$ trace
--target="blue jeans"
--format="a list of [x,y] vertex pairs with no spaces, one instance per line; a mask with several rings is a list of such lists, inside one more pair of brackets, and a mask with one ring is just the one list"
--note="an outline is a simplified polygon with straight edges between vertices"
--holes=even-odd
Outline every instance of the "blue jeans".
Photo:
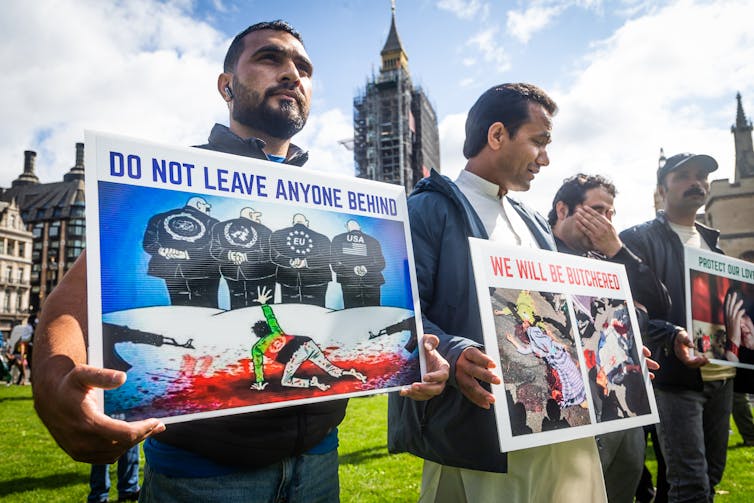
[[[137,444],[119,458],[117,470],[118,479],[117,488],[119,497],[131,493],[136,493],[139,489],[138,479],[139,473],[139,445]],[[109,465],[92,465],[90,475],[90,492],[87,499],[89,503],[107,502],[110,488]]]
[[268,503],[337,503],[339,499],[338,458],[337,449],[324,454],[304,454],[296,457],[288,458],[265,467],[253,470],[243,470],[222,476],[202,478],[173,478],[154,472],[147,463],[145,467],[145,477],[139,501],[143,503],[182,503],[187,501],[218,502],[238,501]]
[[733,379],[710,381],[704,383],[703,391],[679,390],[672,391],[655,389],[660,420],[658,432],[667,468],[667,480],[669,485],[668,502],[692,501],[697,502],[711,502],[714,497],[714,488],[722,478],[726,460],[733,387]]

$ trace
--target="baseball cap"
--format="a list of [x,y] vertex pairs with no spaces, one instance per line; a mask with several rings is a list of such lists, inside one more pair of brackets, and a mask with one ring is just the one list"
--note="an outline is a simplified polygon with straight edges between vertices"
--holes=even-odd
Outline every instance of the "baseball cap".
[[667,159],[664,165],[657,170],[657,183],[659,185],[669,172],[675,171],[686,165],[688,162],[695,161],[701,165],[708,173],[715,171],[718,167],[718,163],[711,156],[703,154],[695,154],[687,152],[674,155]]

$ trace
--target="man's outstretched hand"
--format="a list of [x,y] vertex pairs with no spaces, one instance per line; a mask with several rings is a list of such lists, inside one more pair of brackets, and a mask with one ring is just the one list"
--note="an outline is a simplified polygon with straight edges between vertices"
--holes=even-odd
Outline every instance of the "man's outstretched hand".
[[99,464],[109,464],[114,462],[130,448],[152,435],[165,430],[165,425],[157,419],[128,422],[112,419],[100,411],[95,398],[96,388],[112,389],[124,384],[126,377],[125,373],[113,370],[97,368],[82,364],[73,365],[70,359],[60,356],[55,356],[44,362],[45,367],[57,367],[59,379],[49,378],[53,373],[50,368],[46,369],[45,378],[34,379],[34,403],[38,414],[60,447],[76,461]]

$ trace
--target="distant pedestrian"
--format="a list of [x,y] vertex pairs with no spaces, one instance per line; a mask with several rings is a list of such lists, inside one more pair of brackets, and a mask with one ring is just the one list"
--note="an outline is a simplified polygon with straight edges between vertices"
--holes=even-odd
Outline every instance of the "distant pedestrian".
[[[140,488],[138,481],[139,473],[139,444],[132,447],[121,456],[118,460],[117,474],[118,478],[117,489],[119,502],[132,501],[137,501],[139,496]],[[87,503],[103,503],[109,501],[110,482],[109,471],[109,465],[105,464],[94,464],[91,466],[90,479],[90,492],[87,499]]]

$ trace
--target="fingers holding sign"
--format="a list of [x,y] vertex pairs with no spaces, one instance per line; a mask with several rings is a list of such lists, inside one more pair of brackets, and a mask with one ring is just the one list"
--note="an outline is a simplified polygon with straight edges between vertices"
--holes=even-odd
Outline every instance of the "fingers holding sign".
[[495,368],[495,364],[493,360],[479,349],[475,347],[470,347],[463,351],[457,361],[455,375],[457,384],[460,390],[466,398],[476,405],[487,410],[495,402],[495,398],[493,394],[480,385],[480,381],[492,384],[501,384],[501,380],[491,369]]

